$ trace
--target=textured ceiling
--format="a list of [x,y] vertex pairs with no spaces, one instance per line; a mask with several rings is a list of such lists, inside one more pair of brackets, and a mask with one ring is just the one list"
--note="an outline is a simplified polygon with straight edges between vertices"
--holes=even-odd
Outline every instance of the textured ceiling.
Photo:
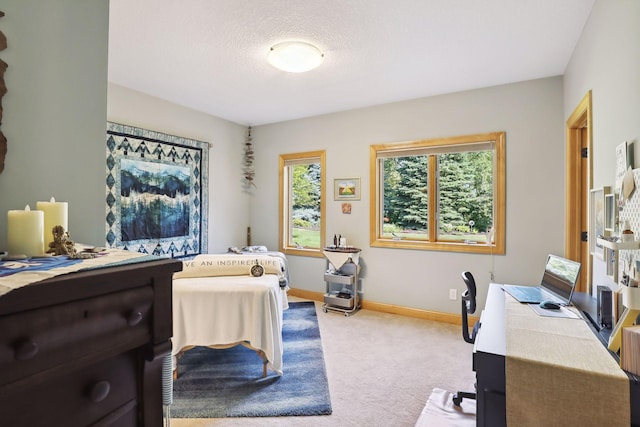
[[[110,0],[109,75],[110,82],[244,125],[258,125],[411,99],[563,74],[595,0],[134,0]],[[319,47],[326,56],[320,67],[308,73],[292,74],[277,70],[267,63],[266,56],[271,45],[289,39],[309,41]]]

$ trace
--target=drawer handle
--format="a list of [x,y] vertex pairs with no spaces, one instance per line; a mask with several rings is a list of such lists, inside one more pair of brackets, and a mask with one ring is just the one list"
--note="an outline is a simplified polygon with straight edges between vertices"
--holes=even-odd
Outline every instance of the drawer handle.
[[95,403],[99,403],[107,397],[110,391],[110,384],[107,380],[102,380],[92,385],[89,390],[88,394],[91,401]]
[[129,314],[127,319],[129,327],[130,326],[135,326],[141,322],[143,317],[141,312],[139,311],[134,311]]
[[38,344],[28,339],[17,342],[14,348],[15,350],[15,354],[14,356],[16,360],[28,360],[34,357],[38,352]]

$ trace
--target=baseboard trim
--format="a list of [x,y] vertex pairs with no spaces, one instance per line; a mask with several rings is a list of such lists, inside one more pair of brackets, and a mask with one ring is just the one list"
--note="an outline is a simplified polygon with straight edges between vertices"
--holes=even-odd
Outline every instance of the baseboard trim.
[[[412,308],[390,304],[361,300],[361,308],[386,313],[402,315],[404,316],[429,320],[458,325],[462,325],[461,315],[448,313],[438,312]],[[292,288],[288,292],[289,295],[310,300],[324,302],[324,293],[300,289]],[[479,319],[477,317],[469,317],[470,327]]]

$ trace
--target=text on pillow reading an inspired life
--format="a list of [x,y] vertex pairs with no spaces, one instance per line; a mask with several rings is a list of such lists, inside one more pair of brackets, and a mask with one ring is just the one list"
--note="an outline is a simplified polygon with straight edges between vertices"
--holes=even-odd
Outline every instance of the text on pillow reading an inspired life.
[[223,276],[244,275],[248,275],[250,270],[251,266],[258,264],[264,267],[266,274],[275,274],[279,275],[283,273],[282,266],[280,259],[273,257],[243,257],[245,256],[231,258],[213,257],[198,257],[191,261],[183,261],[183,271],[174,274],[174,278],[201,277]]

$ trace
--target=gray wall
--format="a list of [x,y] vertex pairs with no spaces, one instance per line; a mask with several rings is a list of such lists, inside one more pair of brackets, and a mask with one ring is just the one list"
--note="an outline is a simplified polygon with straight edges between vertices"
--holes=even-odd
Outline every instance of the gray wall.
[[5,169],[0,176],[0,248],[5,247],[7,236],[7,210],[22,209],[28,204],[34,209],[36,201],[54,198],[69,202],[69,230],[73,240],[103,246],[105,231],[105,137],[108,40],[108,1],[102,0],[3,0],[0,8],[6,15],[0,19],[0,27],[8,40],[8,47],[0,56],[9,65],[4,78],[9,91],[2,99],[3,109],[2,131],[8,139],[8,150]]
[[[498,282],[539,283],[547,252],[562,254],[564,249],[564,139],[562,77],[555,77],[526,82],[415,100],[257,127],[255,133],[257,167],[256,181],[260,191],[253,194],[251,214],[256,240],[274,248],[278,246],[278,154],[326,149],[328,203],[326,212],[327,238],[339,232],[352,244],[363,249],[361,258],[366,267],[363,273],[364,300],[444,312],[459,312],[459,301],[448,301],[449,288],[465,289],[459,274],[464,270],[470,270],[478,281],[480,302],[484,302],[491,270]],[[369,145],[374,144],[480,133],[506,130],[507,180],[507,232],[506,255],[502,256],[378,248],[369,248]],[[289,256],[293,287],[319,292],[324,291],[323,273],[325,266],[323,259]],[[352,202],[352,215],[342,215],[340,202],[333,200],[333,178],[360,177],[362,184],[362,200]]]
[[[6,211],[53,197],[70,202],[70,230],[74,240],[94,244],[104,243],[104,136],[106,119],[213,142],[210,178],[215,195],[211,197],[210,250],[216,252],[244,243],[246,224],[252,225],[255,243],[277,246],[277,159],[279,153],[327,149],[327,179],[356,175],[362,178],[364,199],[353,203],[353,214],[344,216],[330,194],[327,215],[328,234],[341,233],[364,250],[362,256],[365,266],[364,297],[372,301],[457,313],[460,303],[448,301],[448,288],[463,288],[458,272],[467,268],[479,277],[481,303],[491,270],[498,281],[536,282],[546,253],[564,251],[564,122],[588,89],[594,90],[594,186],[612,185],[614,169],[613,148],[622,141],[637,141],[640,128],[640,49],[640,3],[635,0],[596,0],[592,15],[564,76],[399,103],[255,128],[258,190],[246,195],[237,184],[245,128],[120,89],[109,86],[110,103],[107,115],[107,58],[108,2],[103,0],[4,0],[0,25],[11,46],[0,55],[10,65],[5,76],[9,91],[3,99],[4,114],[2,128],[10,143],[6,169],[0,176],[0,246],[6,243]],[[368,248],[368,145],[376,143],[494,131],[507,131],[507,255],[495,256]],[[324,263],[319,259],[291,257],[293,286],[322,292]],[[149,103],[158,106],[153,114],[133,110]]]
[[[449,288],[464,289],[459,272],[467,268],[474,273],[481,289],[480,301],[484,300],[491,270],[498,281],[537,282],[547,252],[563,253],[564,191],[562,184],[564,177],[564,137],[562,115],[562,79],[557,77],[398,103],[254,128],[257,188],[248,193],[242,190],[239,178],[245,128],[112,84],[108,85],[108,120],[212,142],[209,238],[210,252],[220,252],[231,246],[244,244],[246,225],[251,224],[254,243],[277,249],[278,199],[278,154],[321,149],[327,149],[327,183],[328,187],[327,226],[328,237],[340,232],[352,244],[362,248],[364,297],[371,301],[446,312],[458,312],[460,302],[447,300]],[[507,256],[498,256],[368,248],[369,199],[369,144],[486,132],[500,130],[507,131]],[[289,260],[293,287],[320,292],[325,291],[322,276],[325,265],[322,259],[290,256]],[[333,178],[354,176],[362,179],[362,200],[353,202],[352,215],[342,215],[339,202],[333,200]],[[544,201],[545,210],[531,200]]]
[[[592,90],[593,130],[593,187],[614,186],[615,180],[615,147],[625,141],[634,143],[635,168],[640,166],[640,63],[640,0],[596,0],[591,14],[565,73],[564,80],[564,118],[567,119],[587,92]],[[594,256],[594,272],[593,283],[614,285],[604,273],[604,263]]]
[[208,231],[208,253],[224,252],[231,246],[244,246],[246,242],[246,229],[249,225],[249,194],[243,186],[242,173],[242,158],[247,129],[243,126],[193,110],[113,84],[108,84],[107,119],[114,122],[193,139],[209,142],[209,208]]

